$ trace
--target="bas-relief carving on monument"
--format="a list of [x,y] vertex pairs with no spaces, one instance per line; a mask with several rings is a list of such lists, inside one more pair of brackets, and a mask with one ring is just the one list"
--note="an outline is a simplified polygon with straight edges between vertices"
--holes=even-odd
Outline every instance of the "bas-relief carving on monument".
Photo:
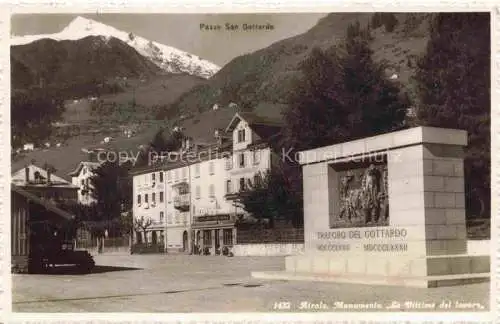
[[331,226],[335,228],[348,227],[373,226],[389,226],[388,186],[387,173],[387,164],[381,164],[377,165],[371,164],[365,168],[351,169],[338,172],[339,177],[339,207],[335,214],[336,218]]

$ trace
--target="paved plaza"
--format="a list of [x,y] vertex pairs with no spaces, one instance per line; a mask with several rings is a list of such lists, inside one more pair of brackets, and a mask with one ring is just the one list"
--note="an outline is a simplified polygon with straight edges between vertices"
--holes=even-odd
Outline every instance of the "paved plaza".
[[[489,283],[429,289],[392,287],[312,282],[258,280],[251,277],[251,271],[268,271],[285,270],[284,257],[238,257],[167,255],[110,255],[95,256],[97,266],[94,273],[85,275],[77,274],[13,275],[13,312],[208,312],[327,311],[359,311],[361,306],[371,311],[388,311],[387,307],[392,304],[397,310],[414,311],[478,310],[486,312],[489,308]],[[438,308],[444,300],[451,308]],[[382,305],[376,310],[371,305]]]

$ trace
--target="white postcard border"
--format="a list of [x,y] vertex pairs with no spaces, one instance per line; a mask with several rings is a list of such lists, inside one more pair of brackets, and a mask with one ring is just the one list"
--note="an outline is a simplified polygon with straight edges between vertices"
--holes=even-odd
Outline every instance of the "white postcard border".
[[[32,323],[36,322],[63,323],[71,322],[128,323],[230,322],[241,323],[274,322],[287,323],[312,322],[349,323],[362,322],[366,323],[387,322],[399,323],[416,322],[477,323],[500,322],[499,312],[500,292],[499,284],[500,268],[498,264],[500,255],[499,232],[500,161],[499,133],[500,129],[500,76],[498,72],[500,67],[500,11],[493,1],[470,2],[464,1],[378,1],[374,2],[362,1],[315,1],[314,7],[308,0],[298,1],[247,1],[229,2],[201,0],[170,1],[168,7],[160,1],[122,0],[94,1],[26,0],[0,4],[0,42],[4,50],[0,56],[0,123],[0,207],[3,215],[0,228],[0,252],[2,275],[0,282],[0,307],[2,311],[0,321],[11,323]],[[247,13],[298,12],[354,12],[388,11],[397,12],[420,11],[434,12],[485,11],[491,12],[491,29],[492,33],[491,52],[492,57],[491,94],[492,191],[491,278],[490,311],[483,313],[412,313],[402,312],[389,314],[383,313],[260,313],[181,314],[117,313],[12,313],[12,278],[10,264],[10,168],[10,62],[9,54],[10,30],[10,14],[17,13],[166,13]]]

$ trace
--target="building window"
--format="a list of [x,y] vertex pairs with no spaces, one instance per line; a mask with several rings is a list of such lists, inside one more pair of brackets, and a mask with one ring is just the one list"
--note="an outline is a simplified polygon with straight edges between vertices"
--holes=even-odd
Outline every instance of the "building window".
[[233,245],[233,240],[232,229],[223,229],[223,245]]
[[154,203],[156,199],[156,193],[152,193],[152,202]]
[[189,188],[187,184],[183,185],[178,189],[178,191],[180,195],[184,195],[189,193]]
[[196,199],[200,199],[201,193],[201,189],[199,185],[197,187],[196,185],[196,189],[195,196],[196,194]]
[[187,177],[187,168],[183,168],[182,171],[182,179],[186,179]]
[[159,197],[160,203],[164,202],[164,192],[163,191],[159,193]]
[[160,222],[163,222],[164,218],[164,212],[160,212]]
[[151,174],[152,182],[154,182],[156,181],[156,173],[153,173]]
[[215,198],[215,186],[212,184],[210,184],[209,189],[209,197],[213,198],[214,196]]
[[209,162],[209,174],[212,175],[214,174],[214,162]]
[[172,216],[169,212],[169,214],[167,214],[167,222],[168,224],[172,224]]
[[137,203],[140,204],[141,204],[141,195],[139,195],[141,194],[137,195]]
[[194,205],[192,207],[192,214],[195,215],[196,213],[196,209]]
[[145,203],[148,203],[148,194],[145,194]]
[[179,172],[178,171],[180,170],[176,169],[174,172],[174,181],[177,181],[179,177]]
[[83,187],[85,184],[85,180],[83,179],[81,179],[81,186]]
[[229,194],[232,192],[231,180],[227,180],[226,183],[226,193]]
[[159,174],[159,180],[162,184],[164,181],[164,174],[165,173],[161,172]]
[[260,182],[260,177],[257,173],[255,176],[254,174],[254,180],[253,185],[256,186],[260,185],[261,181]]
[[232,167],[232,158],[230,157],[226,157],[225,160],[225,170],[230,170]]
[[238,130],[238,143],[245,142],[245,129],[240,129],[242,130]]
[[195,177],[199,177],[200,175],[200,164],[195,164]]
[[240,168],[244,168],[245,166],[245,155],[244,153],[240,153],[239,156],[239,164]]
[[259,164],[260,162],[260,151],[258,150],[254,150],[253,153],[253,163],[255,164]]
[[205,247],[211,247],[212,245],[212,231],[210,230],[204,230],[203,241]]
[[240,178],[239,183],[240,181],[240,191],[241,191],[245,190],[245,178]]

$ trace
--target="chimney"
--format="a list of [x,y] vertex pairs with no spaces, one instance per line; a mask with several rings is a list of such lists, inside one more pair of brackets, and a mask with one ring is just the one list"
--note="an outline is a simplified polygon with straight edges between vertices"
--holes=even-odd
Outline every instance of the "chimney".
[[29,180],[30,176],[29,167],[25,167],[25,179],[26,183],[28,183],[30,179]]

